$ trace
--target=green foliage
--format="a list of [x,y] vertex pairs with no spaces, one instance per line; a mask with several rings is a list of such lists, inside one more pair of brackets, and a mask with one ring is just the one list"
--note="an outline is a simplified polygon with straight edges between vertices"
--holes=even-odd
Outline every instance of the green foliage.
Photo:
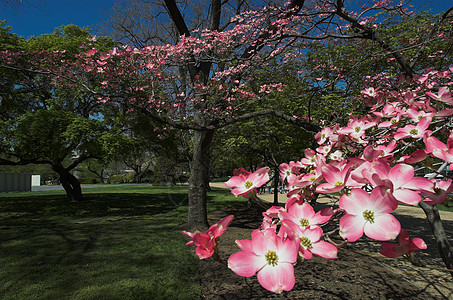
[[18,49],[19,45],[23,40],[24,39],[20,37],[13,33],[12,32],[12,28],[11,26],[7,26],[7,21],[3,20],[4,21],[0,20],[0,49],[3,51],[7,50],[10,51],[14,51]]
[[[65,51],[72,56],[74,56],[80,52],[80,46],[84,44],[88,43],[88,39],[92,37],[92,30],[88,27],[81,28],[72,24],[70,25],[64,25],[56,28],[52,34],[44,34],[37,37],[32,36],[27,39],[22,39],[18,46],[21,50],[28,51],[40,50],[44,49],[48,51]],[[102,51],[106,51],[112,48],[117,43],[109,37],[101,36],[94,42],[93,46]]]
[[99,179],[91,177],[82,177],[84,178],[79,178],[80,185],[81,184],[95,184],[99,183]]
[[76,149],[82,156],[90,151],[95,152],[102,153],[102,147],[97,141],[102,138],[103,126],[98,120],[86,119],[69,112],[54,110],[41,110],[41,111],[26,113],[19,117],[15,126],[1,131],[6,140],[9,149],[12,149],[16,155],[26,160],[47,161],[51,162],[56,161],[61,161],[73,154]]
[[133,173],[128,173],[130,174],[126,174],[114,175],[110,176],[108,180],[110,184],[115,184],[130,183],[134,183],[135,181],[135,174]]

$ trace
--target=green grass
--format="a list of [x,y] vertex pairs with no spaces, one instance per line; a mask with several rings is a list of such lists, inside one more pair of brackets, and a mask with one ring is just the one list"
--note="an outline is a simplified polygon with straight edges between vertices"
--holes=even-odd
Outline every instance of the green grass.
[[[193,249],[186,246],[187,237],[175,228],[187,220],[187,187],[154,187],[144,186],[119,186],[87,189],[84,193],[85,199],[83,203],[68,202],[63,191],[0,194],[0,294],[2,299],[196,299],[200,297],[200,287],[197,275],[197,262],[192,253]],[[208,209],[213,210],[244,203],[239,201],[226,190],[215,189],[209,194]]]

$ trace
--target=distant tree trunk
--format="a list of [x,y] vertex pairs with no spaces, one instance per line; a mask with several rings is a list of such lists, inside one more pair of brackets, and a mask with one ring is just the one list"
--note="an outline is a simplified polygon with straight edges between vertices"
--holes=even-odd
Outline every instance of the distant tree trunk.
[[101,166],[100,172],[95,169],[90,167],[90,164],[87,164],[87,169],[98,177],[101,184],[104,184],[105,182],[105,178],[104,173],[105,175],[105,169],[103,163]]
[[133,168],[135,172],[135,182],[137,183],[141,183],[142,177],[142,169],[140,164],[138,164]]
[[59,164],[57,165],[52,165],[52,169],[59,174],[59,179],[62,185],[66,192],[67,196],[70,201],[82,201],[83,199],[81,187],[80,183],[76,177],[72,174],[65,168],[61,165]]
[[98,175],[101,184],[104,184],[105,183],[104,170],[102,170],[99,176]]
[[215,131],[214,130],[206,131],[195,130],[194,133],[193,156],[190,168],[191,174],[190,172],[188,195],[189,200],[188,209],[188,227],[192,229],[204,229],[208,227],[207,214],[207,191],[209,183],[209,177],[211,156],[210,158],[211,151],[210,151],[212,139]]
[[278,206],[278,200],[279,194],[278,196],[279,190],[278,191],[279,179],[279,169],[276,167],[274,170],[274,196],[273,205]]

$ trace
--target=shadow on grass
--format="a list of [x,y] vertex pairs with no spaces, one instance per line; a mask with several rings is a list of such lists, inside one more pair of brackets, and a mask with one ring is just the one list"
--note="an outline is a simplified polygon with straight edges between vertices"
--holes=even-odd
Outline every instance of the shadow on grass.
[[[0,282],[0,293],[4,299],[66,299],[71,298],[86,299],[192,299],[200,297],[200,288],[197,273],[197,262],[185,245],[188,238],[175,228],[187,220],[187,188],[148,188],[148,190],[131,188],[99,193],[85,193],[85,201],[80,203],[68,202],[64,195],[53,195],[35,196],[31,194],[20,198],[10,197],[0,198]],[[210,210],[228,207],[237,202],[226,192],[222,190],[210,193],[208,204]]]

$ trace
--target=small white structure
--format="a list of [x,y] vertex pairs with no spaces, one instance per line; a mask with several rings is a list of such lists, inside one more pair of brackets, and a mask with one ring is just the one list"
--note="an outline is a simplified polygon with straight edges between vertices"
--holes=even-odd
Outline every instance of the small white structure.
[[41,175],[32,175],[31,180],[31,184],[32,188],[34,186],[40,186],[41,184]]
[[0,193],[9,192],[26,192],[31,191],[31,179],[32,175],[28,174],[10,173],[0,173]]

